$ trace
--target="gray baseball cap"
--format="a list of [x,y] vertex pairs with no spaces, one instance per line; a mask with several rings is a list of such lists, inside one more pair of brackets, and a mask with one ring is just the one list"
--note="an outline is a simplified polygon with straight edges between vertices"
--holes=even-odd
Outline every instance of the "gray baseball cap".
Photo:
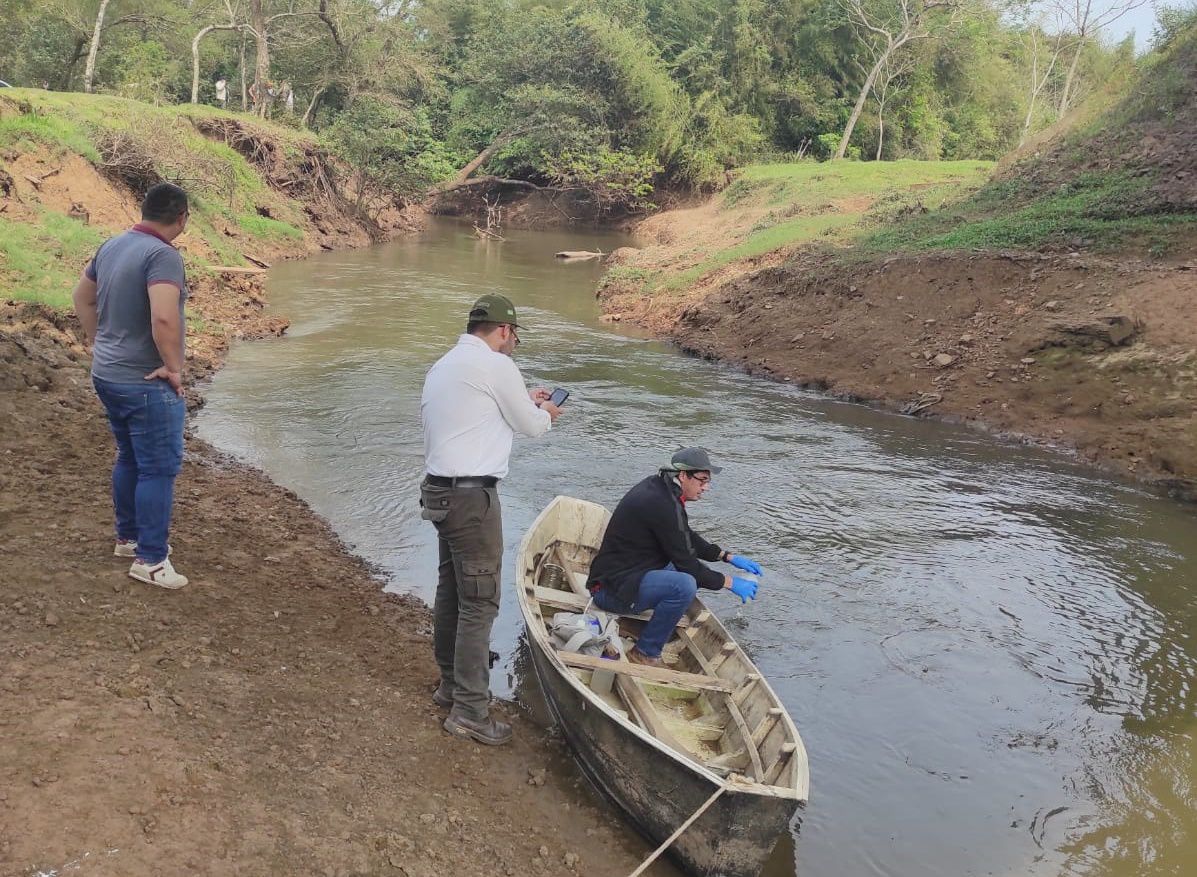
[[679,450],[672,457],[669,468],[678,471],[708,471],[714,475],[722,471],[722,467],[712,465],[707,449],[699,447],[692,447]]

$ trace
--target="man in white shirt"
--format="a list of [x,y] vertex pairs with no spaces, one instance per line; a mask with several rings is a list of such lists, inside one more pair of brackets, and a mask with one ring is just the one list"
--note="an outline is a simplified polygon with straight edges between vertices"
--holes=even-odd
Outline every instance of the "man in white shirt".
[[499,607],[503,537],[497,482],[506,476],[514,434],[536,437],[548,432],[561,410],[548,401],[549,393],[543,389],[528,391],[512,355],[519,342],[515,309],[506,297],[492,293],[479,299],[469,313],[465,335],[427,372],[421,402],[427,475],[421,486],[422,517],[433,522],[438,532],[439,574],[434,607],[434,653],[442,675],[432,700],[451,711],[443,726],[452,734],[494,746],[507,742],[512,734],[510,724],[489,717],[489,635]]

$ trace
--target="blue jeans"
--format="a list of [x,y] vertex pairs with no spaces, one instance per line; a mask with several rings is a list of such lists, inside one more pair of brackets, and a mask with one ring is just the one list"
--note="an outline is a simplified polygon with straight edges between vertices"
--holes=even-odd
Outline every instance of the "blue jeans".
[[134,384],[108,382],[93,376],[96,392],[106,411],[118,450],[112,474],[112,489],[117,539],[137,541],[137,559],[154,565],[165,559],[172,511],[174,482],[182,464],[185,403],[165,381],[157,380]]
[[[659,657],[667,640],[696,595],[697,585],[695,578],[690,574],[669,568],[647,572],[642,577],[632,611],[637,612],[651,609],[653,614],[642,630],[636,646],[641,653],[650,657]],[[605,598],[609,592],[600,588],[594,595],[594,603],[606,611],[620,611],[607,605]]]

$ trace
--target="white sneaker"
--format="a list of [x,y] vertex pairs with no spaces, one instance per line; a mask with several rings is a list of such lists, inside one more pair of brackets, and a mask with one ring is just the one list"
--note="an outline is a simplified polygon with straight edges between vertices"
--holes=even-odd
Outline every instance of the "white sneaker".
[[150,564],[135,560],[129,570],[128,574],[131,578],[167,589],[180,589],[188,584],[188,578],[176,572],[168,558],[156,564]]
[[[120,540],[118,539],[115,544],[113,555],[116,557],[127,558],[132,558],[136,557],[136,550],[138,544],[136,540]],[[173,553],[170,545],[168,543],[168,556]]]

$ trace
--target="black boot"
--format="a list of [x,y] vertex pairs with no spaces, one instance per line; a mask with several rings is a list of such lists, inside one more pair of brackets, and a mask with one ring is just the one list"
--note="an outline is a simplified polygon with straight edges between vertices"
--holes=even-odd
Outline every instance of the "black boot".
[[433,693],[432,698],[433,702],[438,706],[447,709],[451,709],[454,704],[452,686],[448,686],[442,681]]
[[455,736],[472,739],[477,742],[489,745],[501,745],[508,742],[512,736],[512,729],[510,724],[489,717],[485,720],[478,721],[467,718],[452,711],[443,724],[444,729]]

